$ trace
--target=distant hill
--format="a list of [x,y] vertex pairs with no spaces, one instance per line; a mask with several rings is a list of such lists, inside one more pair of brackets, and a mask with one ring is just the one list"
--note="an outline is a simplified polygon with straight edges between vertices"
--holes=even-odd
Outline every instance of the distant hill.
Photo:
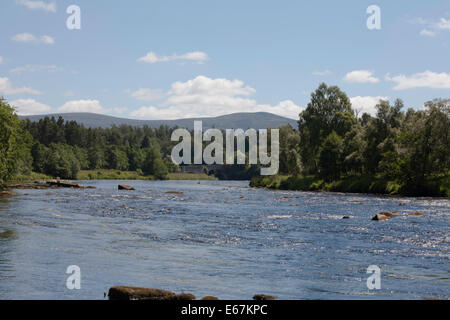
[[108,128],[114,125],[119,126],[123,124],[133,126],[142,126],[146,125],[153,128],[165,125],[172,127],[178,126],[182,128],[193,129],[194,120],[202,120],[203,124],[203,128],[234,129],[240,128],[245,129],[252,128],[257,129],[272,128],[287,124],[290,124],[293,128],[297,128],[297,121],[295,120],[264,112],[258,112],[256,113],[237,113],[215,117],[199,118],[191,118],[175,120],[138,120],[122,118],[99,114],[91,113],[60,113],[44,115],[20,116],[20,119],[29,119],[32,121],[38,121],[46,116],[58,119],[60,115],[65,121],[74,121],[87,127],[98,128],[96,127]]

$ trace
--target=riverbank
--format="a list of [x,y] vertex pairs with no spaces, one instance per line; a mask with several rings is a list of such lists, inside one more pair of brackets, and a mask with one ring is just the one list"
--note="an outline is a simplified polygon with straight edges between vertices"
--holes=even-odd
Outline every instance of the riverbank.
[[[98,170],[81,170],[77,175],[77,180],[159,180],[152,176],[146,176],[142,175],[135,171],[125,171],[106,169],[100,169]],[[204,173],[185,173],[177,172],[175,173],[169,173],[167,176],[167,180],[218,180],[213,176],[209,176]]]
[[427,180],[424,187],[420,189],[420,192],[412,191],[408,187],[397,182],[378,177],[370,176],[351,176],[345,177],[340,180],[331,182],[327,182],[318,177],[312,176],[303,177],[285,176],[278,175],[274,176],[260,176],[252,178],[250,185],[252,187],[257,187],[282,190],[309,191],[325,191],[332,192],[355,193],[382,194],[390,195],[417,196],[450,197],[450,176],[442,176]]
[[[145,176],[133,171],[124,171],[104,169],[97,170],[81,170],[77,175],[77,180],[159,180],[152,176]],[[36,181],[46,181],[54,179],[56,178],[54,177],[39,173],[32,172],[28,175],[20,175],[16,176],[4,186],[0,189],[7,189],[11,186],[19,184],[30,183]],[[187,173],[178,172],[174,173],[169,173],[166,180],[219,180],[214,176],[210,176],[204,173]]]

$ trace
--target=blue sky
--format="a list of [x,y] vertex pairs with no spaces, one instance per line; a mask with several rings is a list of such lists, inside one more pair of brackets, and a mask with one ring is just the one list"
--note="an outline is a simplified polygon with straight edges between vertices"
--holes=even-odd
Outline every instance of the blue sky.
[[[0,8],[0,93],[22,114],[87,111],[139,119],[169,119],[200,116],[214,116],[235,112],[267,111],[293,118],[307,105],[311,93],[322,82],[338,86],[347,93],[356,109],[373,113],[378,98],[403,99],[406,107],[421,108],[424,102],[438,97],[449,98],[450,89],[450,1],[370,1],[354,0],[332,1],[195,1],[136,1],[76,0],[67,1],[1,0]],[[66,27],[67,7],[74,4],[81,8],[81,30],[70,30]],[[366,25],[368,5],[378,5],[381,10],[381,30],[369,30]]]

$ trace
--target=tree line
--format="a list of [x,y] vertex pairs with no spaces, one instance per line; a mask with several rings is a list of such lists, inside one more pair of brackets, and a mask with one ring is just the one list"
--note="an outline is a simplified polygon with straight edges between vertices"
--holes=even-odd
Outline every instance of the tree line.
[[[304,111],[299,114],[298,129],[287,125],[280,127],[280,174],[294,177],[309,176],[321,177],[326,181],[336,181],[347,176],[362,176],[379,177],[395,181],[407,187],[411,193],[422,194],[428,180],[448,176],[450,171],[450,99],[436,99],[425,103],[421,110],[407,109],[399,98],[392,103],[381,100],[376,106],[376,115],[360,114],[354,110],[347,95],[338,86],[328,86],[323,83],[311,95],[311,100]],[[158,128],[134,127],[125,125],[108,128],[87,128],[73,121],[66,121],[62,118],[45,117],[37,122],[19,119],[5,99],[0,98],[0,184],[4,184],[17,174],[42,173],[56,177],[75,179],[79,170],[111,169],[137,172],[141,175],[152,175],[159,179],[165,179],[168,173],[176,171],[180,168],[171,161],[171,151],[176,142],[169,140],[174,129],[164,126]],[[257,166],[244,165],[224,166],[223,175],[233,179],[249,179],[258,174]]]
[[158,179],[165,179],[169,171],[174,173],[178,168],[171,162],[170,153],[173,144],[170,140],[172,130],[165,125],[155,129],[148,127],[114,126],[110,128],[87,128],[73,121],[66,121],[62,118],[46,117],[37,122],[33,122],[27,119],[19,120],[12,107],[8,105],[5,99],[0,98],[0,183],[4,184],[14,176],[19,174],[26,175],[32,172],[43,173],[51,176],[69,179],[75,179],[79,170],[112,169],[124,171],[136,171],[142,175],[151,175]]
[[312,175],[321,177],[327,181],[335,181],[349,175],[367,175],[389,179],[405,186],[410,193],[423,194],[427,180],[449,175],[450,170],[450,99],[437,99],[425,103],[422,109],[416,110],[409,107],[406,111],[403,101],[398,99],[392,103],[381,100],[376,106],[376,114],[373,116],[366,113],[359,115],[353,108],[347,95],[336,86],[328,86],[323,83],[311,95],[311,100],[304,111],[300,113],[297,130],[287,126],[280,129],[280,173],[295,176],[301,174],[305,176]]

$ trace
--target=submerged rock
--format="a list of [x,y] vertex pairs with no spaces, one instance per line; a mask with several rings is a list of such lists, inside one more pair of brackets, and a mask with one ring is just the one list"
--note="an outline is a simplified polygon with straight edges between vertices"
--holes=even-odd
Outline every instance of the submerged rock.
[[384,215],[388,217],[392,217],[399,216],[397,215],[399,214],[390,212],[384,211],[382,212],[381,212],[378,214]]
[[122,184],[118,185],[118,190],[135,190],[135,188],[125,184]]
[[343,216],[342,219],[350,219],[350,217],[348,216]]
[[167,193],[165,194],[183,194],[183,192],[182,191],[178,191],[170,190],[165,192]]
[[18,195],[12,192],[6,191],[1,191],[0,194],[0,198],[8,198],[14,196]]
[[419,212],[411,212],[413,213],[409,213],[408,215],[413,216],[423,216],[423,214]]
[[275,300],[275,297],[270,295],[262,294],[257,294],[253,296],[253,299],[258,301],[271,300]]
[[375,221],[380,221],[392,219],[390,217],[380,213],[378,214],[377,214],[371,219]]

